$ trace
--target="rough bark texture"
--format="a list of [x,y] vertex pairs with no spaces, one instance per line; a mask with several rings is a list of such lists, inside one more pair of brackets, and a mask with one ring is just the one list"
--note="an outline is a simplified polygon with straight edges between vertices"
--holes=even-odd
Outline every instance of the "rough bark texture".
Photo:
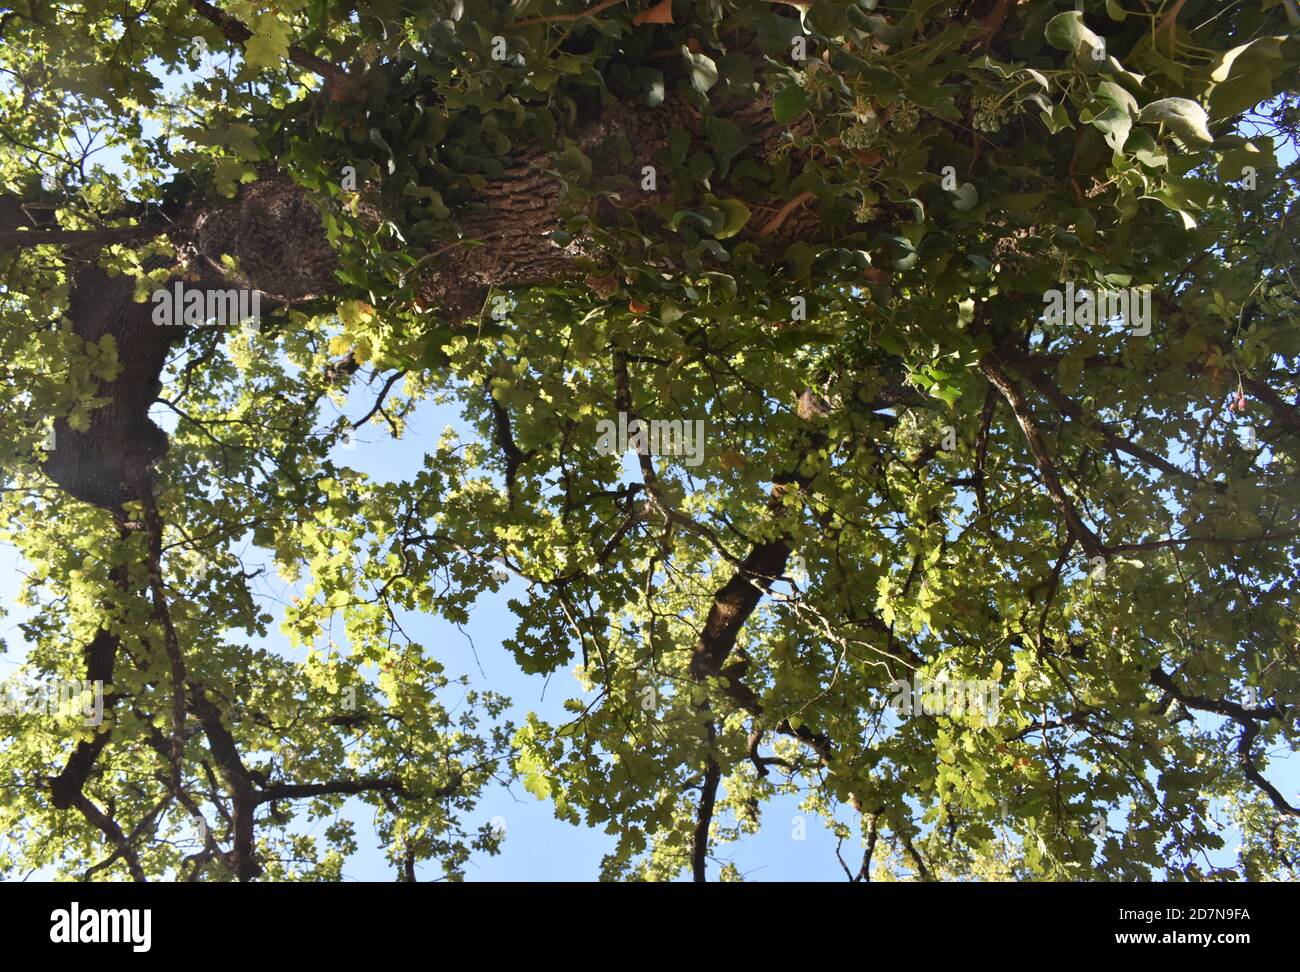
[[[191,208],[188,220],[173,235],[191,269],[206,275],[228,278],[231,284],[258,290],[269,301],[291,304],[322,297],[340,289],[334,274],[337,262],[324,233],[318,209],[308,195],[286,175],[268,167],[258,181],[241,187],[233,201],[214,204],[201,203]],[[222,257],[233,257],[236,269],[231,272]]]
[[69,312],[77,335],[88,341],[97,341],[109,334],[115,339],[121,371],[113,381],[102,384],[98,392],[110,401],[91,413],[89,430],[79,433],[62,420],[55,425],[55,448],[45,466],[46,473],[70,495],[103,508],[116,509],[136,495],[136,484],[147,481],[150,468],[167,451],[167,436],[146,414],[159,392],[158,380],[169,346],[181,336],[178,328],[156,327],[151,320],[152,304],[133,301],[134,284],[129,278],[111,276],[92,264],[79,271],[71,288]]
[[[552,158],[542,149],[525,145],[513,154],[504,178],[489,185],[472,203],[454,214],[466,240],[481,240],[485,245],[458,248],[441,264],[425,273],[421,295],[425,302],[452,319],[478,314],[490,286],[505,287],[561,280],[577,274],[581,258],[598,258],[578,239],[564,247],[553,242],[548,235],[561,228],[566,211],[560,182],[546,171],[555,167]],[[618,209],[642,211],[668,198],[673,188],[668,173],[658,172],[656,193],[641,191],[642,166],[667,148],[669,132],[678,127],[690,133],[695,145],[705,140],[700,117],[691,107],[675,102],[658,108],[622,104],[609,107],[577,139],[579,148],[593,160],[595,176],[622,175],[635,187],[615,204],[602,199],[595,214],[604,222],[614,222]],[[791,128],[775,122],[768,99],[758,99],[740,104],[728,116],[750,137],[751,152],[763,158]],[[793,239],[811,239],[821,226],[814,207],[805,206],[792,213],[766,242],[772,251]],[[618,137],[626,138],[635,162],[620,166],[613,145]],[[757,238],[758,220],[746,227],[746,238]],[[729,195],[725,183],[717,181],[714,188],[721,197]]]

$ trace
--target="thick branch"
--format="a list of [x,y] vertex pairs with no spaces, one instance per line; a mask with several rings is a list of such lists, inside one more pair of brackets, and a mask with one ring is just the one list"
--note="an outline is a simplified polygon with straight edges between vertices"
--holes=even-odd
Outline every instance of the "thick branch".
[[239,753],[233,736],[223,723],[219,709],[209,700],[201,687],[194,687],[191,694],[191,707],[203,728],[209,744],[209,748],[220,769],[231,795],[233,820],[233,843],[231,863],[238,879],[244,881],[257,877],[262,872],[254,854],[254,813],[259,801],[253,780]]
[[721,768],[711,756],[707,764],[696,821],[693,833],[692,854],[693,881],[698,882],[706,882],[706,869],[708,846],[708,837],[716,801],[716,797],[721,775]]

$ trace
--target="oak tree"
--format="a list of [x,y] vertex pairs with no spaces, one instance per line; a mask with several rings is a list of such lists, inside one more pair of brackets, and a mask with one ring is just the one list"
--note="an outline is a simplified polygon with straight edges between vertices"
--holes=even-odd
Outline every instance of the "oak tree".
[[[4,537],[22,556],[25,654],[10,682],[102,684],[102,718],[20,704],[0,711],[0,871],[108,879],[336,879],[361,842],[378,840],[401,878],[425,864],[456,878],[471,854],[498,851],[502,834],[464,822],[496,778],[515,778],[565,820],[614,834],[605,878],[704,878],[723,845],[755,830],[770,799],[792,793],[837,831],[848,878],[1294,878],[1300,809],[1270,777],[1269,758],[1295,745],[1300,695],[1297,127],[1296,3],[1127,0],[807,0],[420,0],[89,0],[19,3],[0,5],[0,454]],[[514,635],[503,645],[525,673],[577,675],[567,720],[505,721],[506,699],[403,631],[412,611],[461,623],[511,576]],[[346,447],[361,430],[423,457],[415,474],[388,482],[351,468]],[[458,403],[476,435],[430,442],[407,435],[406,419],[433,401]],[[263,553],[297,595],[275,616],[245,561]],[[1241,831],[1239,856],[1225,863],[1207,801],[1225,804]],[[207,297],[256,296],[257,321],[215,317]],[[346,799],[372,807],[375,835],[336,817]],[[602,421],[638,440],[598,449]],[[262,644],[277,622],[296,655]]]

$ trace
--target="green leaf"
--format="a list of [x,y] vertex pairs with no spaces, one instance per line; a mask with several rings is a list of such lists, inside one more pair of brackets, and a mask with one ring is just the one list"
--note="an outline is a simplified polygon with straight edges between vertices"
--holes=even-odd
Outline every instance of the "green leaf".
[[741,201],[733,198],[725,199],[717,199],[710,197],[709,201],[724,212],[724,222],[722,228],[713,235],[720,239],[726,239],[735,236],[747,223],[751,217],[751,213],[747,206]]
[[928,394],[932,397],[942,400],[949,408],[953,407],[962,394],[961,389],[951,385],[944,385],[936,383],[928,388]]
[[1115,82],[1108,80],[1103,80],[1098,85],[1094,96],[1109,105],[1127,113],[1137,114],[1139,110],[1138,102],[1130,92]]
[[1224,82],[1234,75],[1261,65],[1277,62],[1275,66],[1280,69],[1283,65],[1282,44],[1288,39],[1284,36],[1272,36],[1258,39],[1231,49],[1215,60],[1210,76],[1211,80],[1216,83]]
[[896,270],[903,271],[911,269],[917,263],[918,255],[914,245],[911,240],[904,236],[887,234],[882,236],[892,253],[891,264]]
[[683,44],[681,51],[690,68],[690,76],[692,85],[697,92],[704,94],[708,92],[718,80],[718,70],[714,61],[705,54],[693,52]]
[[811,269],[816,258],[816,252],[808,243],[800,241],[790,245],[784,253],[784,259],[794,264],[797,278],[802,280],[810,275]]
[[555,157],[555,170],[569,185],[581,185],[590,180],[593,170],[593,162],[585,155],[574,141],[568,140],[565,149]]
[[251,68],[266,68],[277,67],[289,52],[289,42],[287,25],[281,24],[276,18],[264,18],[261,31],[253,33],[245,42],[245,64]]
[[705,121],[705,132],[711,153],[718,162],[718,175],[725,178],[729,170],[731,162],[735,157],[745,150],[750,140],[734,122],[715,116],[708,116]]
[[379,148],[387,154],[387,168],[388,174],[392,175],[396,169],[395,157],[392,149],[388,142],[383,138],[378,129],[372,127],[369,131],[369,142]]
[[1209,97],[1209,114],[1216,119],[1226,118],[1255,107],[1280,92],[1283,86],[1279,82],[1289,65],[1282,49],[1287,39],[1284,35],[1260,38],[1232,49],[1218,59],[1211,71],[1211,79],[1214,83]]
[[550,779],[542,762],[529,753],[525,752],[518,759],[519,768],[523,778],[523,785],[526,791],[530,792],[540,800],[544,800],[550,796],[552,789]]
[[1224,82],[1215,86],[1209,98],[1209,112],[1215,119],[1224,119],[1251,109],[1267,101],[1277,93],[1274,69],[1268,65],[1258,65],[1251,69],[1235,75]]
[[1053,135],[1066,128],[1073,128],[1074,125],[1065,106],[1061,104],[1054,104],[1050,113],[1042,112],[1040,116],[1044,123]]
[[748,55],[738,51],[734,51],[721,58],[718,65],[721,77],[726,81],[729,91],[733,93],[740,93],[746,91],[754,82],[753,65]]
[[1087,27],[1080,11],[1074,10],[1061,13],[1049,20],[1045,27],[1044,35],[1047,42],[1055,48],[1090,58],[1093,50],[1103,43],[1100,37]]
[[1146,199],[1153,199],[1158,201],[1168,209],[1179,215],[1185,230],[1194,229],[1197,225],[1197,221],[1187,207],[1187,202],[1179,193],[1175,187],[1167,185],[1161,188],[1158,192],[1140,197]]
[[1103,113],[1092,120],[1091,124],[1104,134],[1107,144],[1116,152],[1122,152],[1132,126],[1133,119],[1127,110],[1109,105]]
[[775,119],[779,122],[784,123],[791,122],[810,107],[810,102],[807,94],[802,88],[794,85],[789,85],[777,92],[773,99],[773,111]]
[[674,231],[678,231],[684,223],[692,223],[711,235],[717,235],[725,225],[725,216],[722,210],[716,206],[704,206],[700,207],[679,210],[670,218],[670,226]]
[[671,324],[681,319],[685,313],[684,309],[674,301],[670,300],[664,300],[660,306],[659,316],[661,321],[666,324]]
[[993,204],[998,208],[1008,212],[1021,213],[1031,212],[1039,206],[1050,194],[1046,191],[1027,192],[1009,193],[998,197]]
[[1186,143],[1190,146],[1211,144],[1214,139],[1207,126],[1207,113],[1199,104],[1186,98],[1174,97],[1152,102],[1143,107],[1138,120],[1144,124],[1165,123]]
[[957,211],[964,212],[970,210],[978,203],[979,195],[975,186],[970,182],[960,184],[955,190],[950,190],[949,194],[953,201],[952,205]]
[[646,104],[650,107],[657,107],[663,103],[665,96],[665,86],[663,73],[656,69],[639,66],[631,71],[633,80],[645,94]]

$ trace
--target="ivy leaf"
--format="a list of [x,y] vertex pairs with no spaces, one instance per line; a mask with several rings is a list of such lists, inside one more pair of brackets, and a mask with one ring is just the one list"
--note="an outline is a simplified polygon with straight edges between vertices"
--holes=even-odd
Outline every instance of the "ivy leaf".
[[1276,93],[1274,69],[1268,65],[1257,65],[1251,69],[1235,75],[1214,87],[1210,97],[1210,111],[1215,119],[1223,119],[1250,109],[1265,102]]
[[953,207],[960,212],[970,211],[978,202],[979,198],[978,190],[971,182],[961,183],[955,190],[948,191],[953,200]]
[[1210,116],[1217,119],[1225,118],[1254,107],[1271,98],[1279,89],[1276,80],[1287,67],[1281,48],[1287,38],[1280,36],[1261,38],[1230,50],[1219,58],[1211,72],[1211,79],[1214,83],[1209,100]]
[[784,253],[784,259],[794,264],[796,278],[801,279],[807,278],[811,272],[812,267],[816,257],[816,251],[805,242],[800,241],[790,245]]
[[784,123],[791,122],[809,108],[810,104],[808,97],[802,88],[794,85],[789,85],[777,92],[773,99],[773,110],[775,119],[779,122]]
[[1054,104],[1050,112],[1044,111],[1039,115],[1051,133],[1055,134],[1066,128],[1074,128],[1073,122],[1065,106],[1061,104]]
[[1150,103],[1143,107],[1138,120],[1144,124],[1165,123],[1186,143],[1190,145],[1208,145],[1213,143],[1214,139],[1207,126],[1208,117],[1206,112],[1198,103],[1185,98],[1176,97],[1162,99]]
[[369,131],[369,142],[379,148],[387,154],[387,171],[390,176],[396,171],[396,163],[394,153],[390,145],[383,137],[377,129],[372,127]]
[[705,121],[705,130],[711,153],[718,162],[718,174],[721,178],[726,176],[732,160],[748,147],[749,141],[739,126],[729,120],[710,115]]
[[646,104],[651,107],[657,107],[663,103],[665,96],[665,89],[663,73],[656,69],[638,66],[631,72],[633,80],[636,84],[645,94]]
[[691,222],[697,225],[706,232],[712,235],[720,234],[725,225],[725,217],[721,209],[716,206],[704,206],[699,208],[678,210],[670,220],[669,226],[675,231],[679,230],[683,223]]
[[1108,144],[1117,153],[1122,151],[1132,127],[1132,118],[1127,110],[1109,105],[1101,114],[1092,120],[1091,124],[1103,133]]
[[891,264],[896,270],[903,271],[911,269],[917,263],[918,255],[913,242],[903,235],[886,235],[882,237],[893,254]]
[[928,389],[928,394],[933,397],[943,401],[951,409],[962,395],[961,389],[951,385],[945,385],[936,383]]
[[718,70],[714,61],[705,54],[693,52],[683,44],[681,51],[690,68],[691,83],[695,90],[702,95],[708,92],[718,80]]
[[724,212],[724,222],[722,228],[714,234],[718,239],[725,239],[735,236],[747,223],[751,217],[751,213],[747,206],[740,200],[733,198],[729,199],[709,199],[712,203]]
[[1049,20],[1045,27],[1044,35],[1047,42],[1057,49],[1090,56],[1092,51],[1103,44],[1101,38],[1085,25],[1081,11],[1074,10],[1061,13]]

